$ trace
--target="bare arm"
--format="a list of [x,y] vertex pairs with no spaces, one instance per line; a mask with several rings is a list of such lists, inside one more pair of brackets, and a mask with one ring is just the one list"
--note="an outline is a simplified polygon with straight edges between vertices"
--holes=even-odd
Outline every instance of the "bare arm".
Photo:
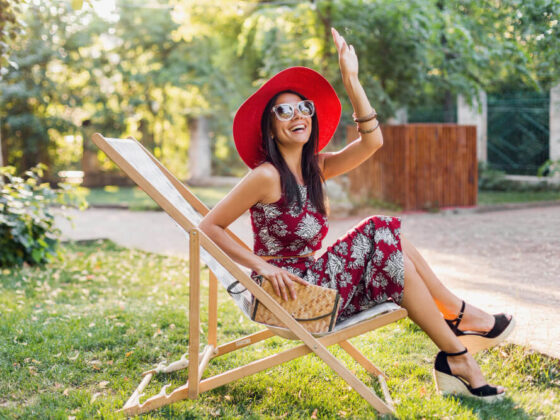
[[265,164],[252,171],[222,200],[203,218],[199,226],[202,231],[206,234],[235,261],[251,269],[269,280],[277,294],[287,300],[287,291],[289,291],[292,298],[296,299],[295,291],[293,287],[293,282],[308,284],[303,280],[295,275],[266,262],[266,261],[245,248],[228,235],[225,229],[234,221],[257,202],[275,202],[274,194],[280,195],[280,183],[279,176],[275,169]]
[[[367,159],[383,145],[383,137],[379,128],[372,132],[363,134],[357,139],[339,151],[328,153],[322,153],[319,159],[325,179],[331,178],[349,171],[355,168]],[[356,116],[363,117],[371,113],[373,109],[358,79],[358,60],[352,45],[348,46],[343,37],[333,28],[332,31],[334,41],[338,51],[340,68],[343,82]],[[364,130],[372,129],[377,124],[377,120],[371,120],[371,121],[360,123],[360,127]]]

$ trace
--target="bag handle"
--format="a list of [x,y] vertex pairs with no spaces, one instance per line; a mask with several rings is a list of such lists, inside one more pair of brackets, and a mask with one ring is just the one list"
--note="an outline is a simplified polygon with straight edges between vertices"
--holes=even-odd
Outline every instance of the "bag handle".
[[[228,294],[233,295],[235,295],[243,293],[248,289],[244,288],[242,289],[244,290],[234,291],[233,290],[240,282],[236,280],[228,286],[226,290],[227,290]],[[258,281],[257,282],[260,286],[262,283],[262,281],[264,277],[261,275],[257,275],[251,278]]]
[[[334,317],[338,308],[339,301],[340,297],[339,293],[337,293],[334,305],[332,311],[328,312],[328,313],[311,318],[293,318],[299,322],[308,322],[317,320],[322,319],[328,317]],[[245,287],[243,290],[236,291],[232,290],[241,282],[235,281],[227,287],[228,294],[233,295],[241,294],[247,290]],[[260,286],[264,278],[261,274],[253,277],[254,280],[256,280]],[[257,307],[260,302],[257,299],[256,301],[252,317],[253,321],[257,310]],[[332,322],[333,324],[334,318],[331,322],[330,328],[332,328]],[[289,315],[293,316],[292,314]]]

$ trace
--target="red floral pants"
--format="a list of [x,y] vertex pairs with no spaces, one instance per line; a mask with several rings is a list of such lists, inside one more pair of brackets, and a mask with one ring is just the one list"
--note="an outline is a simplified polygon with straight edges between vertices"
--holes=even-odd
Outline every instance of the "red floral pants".
[[330,246],[325,253],[316,259],[312,257],[300,258],[290,258],[268,261],[270,263],[294,273],[310,283],[338,290],[342,301],[337,322],[341,321],[359,312],[386,301],[391,300],[398,304],[402,300],[404,284],[404,262],[400,238],[401,219],[397,217],[373,216],[365,219]]

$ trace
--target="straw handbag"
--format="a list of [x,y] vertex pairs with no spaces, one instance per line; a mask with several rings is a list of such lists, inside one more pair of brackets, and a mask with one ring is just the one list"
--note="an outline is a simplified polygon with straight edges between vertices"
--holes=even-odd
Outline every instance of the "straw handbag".
[[[298,283],[294,283],[297,300],[290,299],[284,300],[274,292],[272,285],[269,281],[260,282],[262,287],[274,299],[311,333],[322,333],[332,331],[337,317],[339,306],[340,296],[338,291],[314,285],[305,286]],[[280,327],[285,327],[285,324],[274,315],[262,304],[256,299],[254,299],[251,314],[251,318],[257,322]]]
[[[274,299],[311,333],[323,333],[332,331],[338,314],[340,299],[338,291],[310,284],[306,286],[294,282],[295,291],[297,296],[297,300],[290,299],[285,301],[275,293],[271,284],[269,281],[264,281],[261,275],[253,277],[263,288]],[[251,319],[259,323],[286,328],[285,324],[281,321],[256,299],[253,299],[251,314]],[[246,289],[236,291],[232,290],[240,283],[236,281],[227,288],[229,294],[236,294],[243,293]]]

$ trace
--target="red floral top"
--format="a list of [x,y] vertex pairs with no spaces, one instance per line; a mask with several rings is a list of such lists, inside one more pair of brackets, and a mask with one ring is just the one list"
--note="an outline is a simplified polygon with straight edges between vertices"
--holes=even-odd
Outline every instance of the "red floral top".
[[327,217],[319,213],[308,197],[306,186],[298,185],[303,204],[301,209],[298,205],[297,201],[287,205],[284,195],[277,202],[268,204],[258,203],[250,209],[251,219],[254,237],[254,254],[262,256],[298,256],[308,254],[321,248],[321,244],[328,231],[328,224]]

